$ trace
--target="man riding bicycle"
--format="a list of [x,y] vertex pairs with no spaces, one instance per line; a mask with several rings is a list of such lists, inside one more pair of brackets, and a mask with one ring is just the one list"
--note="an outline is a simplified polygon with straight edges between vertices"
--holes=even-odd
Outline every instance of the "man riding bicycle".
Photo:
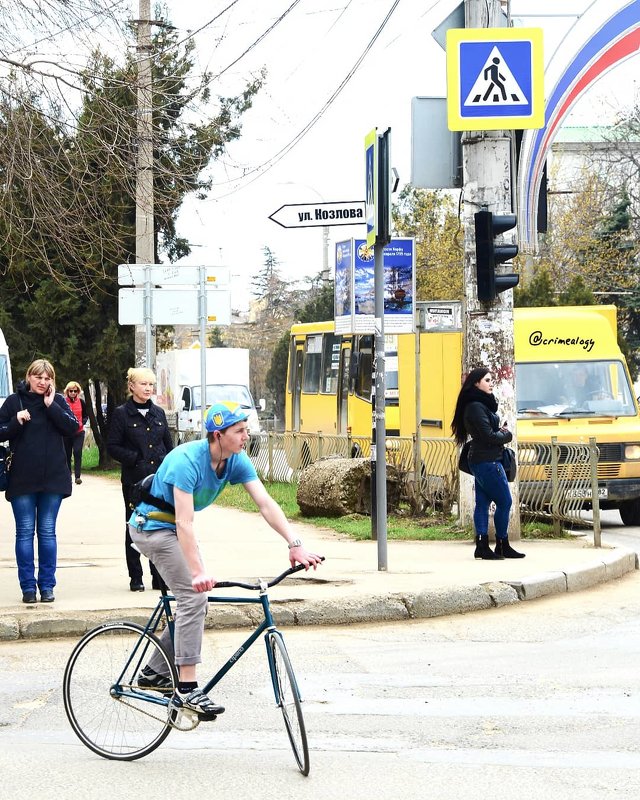
[[[172,707],[196,712],[201,720],[209,720],[224,712],[224,707],[216,704],[197,687],[196,666],[201,660],[201,649],[207,605],[207,594],[217,582],[207,570],[202,560],[193,528],[194,513],[211,505],[227,483],[243,485],[265,520],[288,543],[290,564],[316,568],[322,557],[306,550],[294,533],[281,508],[268,494],[244,448],[249,438],[246,411],[236,403],[216,403],[208,411],[205,419],[206,439],[186,443],[169,452],[161,464],[143,501],[136,506],[129,521],[131,539],[137,548],[152,561],[176,599],[175,640],[172,644],[168,628],[162,633],[162,642],[169,653],[173,652],[179,675],[177,690],[172,699]],[[157,672],[162,666],[153,657],[137,679],[141,687],[160,689],[170,685],[170,678]]]

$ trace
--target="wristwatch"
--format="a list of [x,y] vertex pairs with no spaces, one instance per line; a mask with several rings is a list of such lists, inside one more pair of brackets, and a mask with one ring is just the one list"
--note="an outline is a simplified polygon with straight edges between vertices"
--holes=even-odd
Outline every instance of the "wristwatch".
[[288,548],[292,549],[296,547],[302,546],[302,540],[298,538],[295,539],[289,543]]

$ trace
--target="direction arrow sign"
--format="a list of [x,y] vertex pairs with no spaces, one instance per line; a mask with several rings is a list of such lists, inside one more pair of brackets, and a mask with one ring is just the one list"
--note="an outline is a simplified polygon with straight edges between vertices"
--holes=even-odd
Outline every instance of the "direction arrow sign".
[[310,204],[299,204],[283,205],[268,218],[285,228],[316,227],[363,224],[365,220],[365,201],[346,201],[344,202],[330,202]]
[[126,286],[143,286],[147,278],[147,266],[149,270],[149,280],[151,284],[163,286],[168,285],[198,285],[200,281],[200,271],[205,269],[205,281],[207,285],[224,286],[230,285],[230,269],[226,267],[182,266],[177,265],[145,264],[120,264],[118,268],[118,284]]

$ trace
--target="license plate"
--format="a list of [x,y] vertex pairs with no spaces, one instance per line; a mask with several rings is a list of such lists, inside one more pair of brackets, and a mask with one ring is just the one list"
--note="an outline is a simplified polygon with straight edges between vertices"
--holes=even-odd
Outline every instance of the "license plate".
[[[567,489],[564,496],[569,499],[592,499],[592,488],[587,488]],[[608,489],[605,487],[598,487],[598,499],[607,499],[608,495]]]

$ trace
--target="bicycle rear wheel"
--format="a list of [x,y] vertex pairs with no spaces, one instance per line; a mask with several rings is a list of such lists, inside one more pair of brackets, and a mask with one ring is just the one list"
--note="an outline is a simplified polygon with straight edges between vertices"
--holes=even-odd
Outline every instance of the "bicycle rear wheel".
[[268,633],[268,651],[276,696],[276,701],[282,712],[287,733],[298,767],[303,775],[308,775],[310,767],[306,731],[302,711],[299,691],[291,663],[282,636],[278,631]]
[[[143,626],[127,622],[117,622],[102,625],[88,632],[74,648],[65,669],[63,681],[64,710],[75,733],[88,748],[102,757],[117,760],[133,760],[143,757],[159,746],[171,731],[168,701],[177,684],[176,668],[157,637],[144,631]],[[153,655],[163,665],[157,671],[170,676],[170,685],[162,692],[138,686],[137,676]]]

